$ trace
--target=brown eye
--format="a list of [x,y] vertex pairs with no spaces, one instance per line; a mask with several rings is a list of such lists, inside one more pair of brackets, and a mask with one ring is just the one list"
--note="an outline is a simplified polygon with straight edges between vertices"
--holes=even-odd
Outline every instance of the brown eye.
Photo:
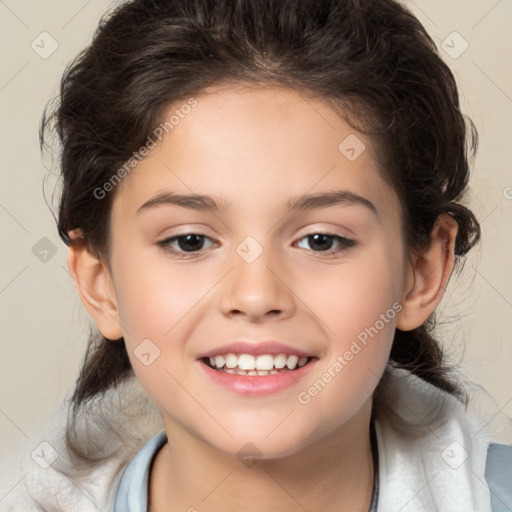
[[[355,246],[356,242],[350,239],[336,235],[325,233],[315,233],[304,236],[301,240],[306,240],[314,252],[319,252],[327,254],[334,254]],[[338,241],[339,247],[337,248],[332,248]]]
[[[186,234],[171,237],[157,243],[163,250],[168,252],[181,255],[185,258],[199,256],[195,254],[203,249],[204,240],[212,240],[205,235],[194,233],[186,233]],[[177,243],[177,248],[175,248],[170,244],[174,244]]]

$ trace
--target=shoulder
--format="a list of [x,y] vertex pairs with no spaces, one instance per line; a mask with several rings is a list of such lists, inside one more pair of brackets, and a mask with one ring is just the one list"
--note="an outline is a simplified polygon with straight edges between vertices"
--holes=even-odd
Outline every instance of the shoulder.
[[488,448],[485,472],[485,478],[491,494],[491,504],[493,512],[502,511],[508,511],[512,510],[512,444],[507,445],[505,444],[490,442]]
[[108,488],[116,482],[118,469],[116,460],[98,461],[78,461],[68,452],[65,436],[67,407],[63,404],[57,413],[45,422],[43,429],[37,437],[29,438],[18,454],[13,454],[12,458],[16,465],[16,471],[1,476],[1,488],[3,498],[0,502],[0,512],[39,512],[43,510],[51,510],[55,512],[96,512],[100,510],[108,510]]
[[[506,467],[505,472],[499,470],[499,475],[510,475],[510,446],[504,444],[502,448],[496,448],[497,440],[488,421],[468,412],[466,406],[454,397],[417,378],[402,370],[392,370],[389,380],[389,392],[393,403],[376,421],[379,455],[383,463],[380,470],[382,510],[429,511],[457,512],[463,506],[464,511],[493,512],[500,509],[491,508],[491,498],[495,477],[491,469],[487,471],[488,482],[485,468]],[[511,488],[510,477],[505,485]],[[510,422],[507,427],[511,435]]]
[[[0,475],[0,491],[4,497],[0,502],[0,512],[39,512],[46,509],[55,512],[83,512],[112,511],[116,492],[124,470],[143,445],[153,436],[163,428],[163,422],[158,410],[141,387],[134,376],[100,397],[83,410],[70,429],[68,401],[63,402],[53,416],[46,421],[37,437],[29,439],[23,449],[12,458],[16,470],[6,475]],[[70,432],[75,446],[80,448],[80,456],[69,449],[68,436]]]

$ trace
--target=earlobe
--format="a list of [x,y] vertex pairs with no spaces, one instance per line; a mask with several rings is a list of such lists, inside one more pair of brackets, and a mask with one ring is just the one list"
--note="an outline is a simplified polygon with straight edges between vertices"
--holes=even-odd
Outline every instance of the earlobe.
[[68,262],[68,268],[82,303],[92,317],[101,333],[105,338],[114,340],[121,338],[123,334],[120,322],[114,288],[110,274],[106,266],[90,253],[78,229],[69,233],[73,240],[73,244],[69,247]]
[[404,291],[403,308],[397,318],[396,327],[404,331],[412,330],[425,322],[440,302],[442,298],[455,263],[455,241],[458,228],[457,222],[448,214],[442,214],[437,218],[431,233],[429,247],[421,254],[416,256],[411,272],[408,287]]

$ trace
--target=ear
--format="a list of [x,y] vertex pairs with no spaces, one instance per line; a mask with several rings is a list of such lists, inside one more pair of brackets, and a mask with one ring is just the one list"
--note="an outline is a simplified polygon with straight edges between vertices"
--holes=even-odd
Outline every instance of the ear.
[[74,230],[69,233],[74,243],[69,247],[68,262],[68,267],[81,300],[87,310],[94,320],[99,330],[105,338],[113,340],[120,339],[123,335],[118,312],[116,297],[112,279],[109,271],[105,264],[94,257],[89,251],[80,230]]
[[404,291],[406,295],[401,303],[403,308],[397,316],[396,327],[404,331],[411,330],[423,324],[441,301],[455,263],[455,241],[458,228],[457,222],[448,214],[442,214],[437,218],[431,231],[429,247],[421,254],[416,256],[409,277],[407,287]]

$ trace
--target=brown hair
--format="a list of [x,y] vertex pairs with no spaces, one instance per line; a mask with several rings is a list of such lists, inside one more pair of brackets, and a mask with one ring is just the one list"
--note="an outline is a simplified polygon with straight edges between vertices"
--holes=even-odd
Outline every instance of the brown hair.
[[[461,113],[455,79],[422,25],[408,9],[392,0],[135,0],[126,2],[102,18],[91,43],[68,65],[61,80],[59,102],[50,113],[46,107],[41,124],[40,139],[43,150],[46,130],[54,123],[62,148],[60,159],[63,183],[58,220],[58,233],[66,244],[71,245],[69,231],[79,227],[90,252],[108,262],[110,211],[115,189],[99,200],[94,193],[144,144],[171,104],[198,94],[214,84],[271,84],[290,88],[336,104],[350,124],[370,136],[379,152],[382,173],[399,196],[403,214],[403,240],[408,250],[425,248],[436,217],[448,212],[458,223],[455,251],[457,263],[480,239],[480,227],[473,213],[462,204],[469,180],[468,155],[476,151],[478,138],[474,124]],[[450,368],[445,366],[442,349],[434,337],[435,318],[433,314],[425,324],[411,331],[396,331],[388,365],[404,369],[462,400],[466,392],[450,376]],[[72,400],[75,409],[133,374],[123,339],[107,340],[92,331]],[[374,395],[374,407],[384,401],[387,369]]]

